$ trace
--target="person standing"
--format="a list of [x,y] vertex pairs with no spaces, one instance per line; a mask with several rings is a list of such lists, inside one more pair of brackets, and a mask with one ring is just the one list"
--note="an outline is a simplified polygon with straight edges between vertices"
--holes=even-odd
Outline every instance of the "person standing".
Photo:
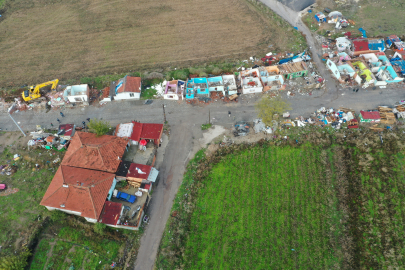
[[90,122],[90,118],[85,119],[89,122]]
[[62,122],[57,118],[58,123],[60,124]]
[[64,116],[64,115],[61,111],[60,114],[63,118]]
[[52,124],[54,123],[49,123],[51,124],[51,127],[55,126]]

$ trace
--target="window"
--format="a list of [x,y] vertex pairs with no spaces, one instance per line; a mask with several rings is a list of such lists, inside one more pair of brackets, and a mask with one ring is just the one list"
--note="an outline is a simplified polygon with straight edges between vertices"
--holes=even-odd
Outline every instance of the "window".
[[302,72],[297,72],[296,74],[297,76],[301,76],[302,74]]
[[130,97],[134,97],[134,93],[130,93],[130,95],[129,93]]
[[74,99],[76,102],[80,102],[83,100],[79,97],[75,97]]

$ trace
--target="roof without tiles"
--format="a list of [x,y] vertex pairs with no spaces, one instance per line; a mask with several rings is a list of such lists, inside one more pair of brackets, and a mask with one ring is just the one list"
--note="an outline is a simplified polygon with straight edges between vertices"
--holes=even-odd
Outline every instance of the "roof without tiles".
[[131,136],[130,139],[134,141],[139,141],[141,137],[139,136],[141,136],[143,124],[138,122],[133,121],[132,123],[134,124],[133,131]]
[[105,201],[114,179],[114,174],[92,170],[61,165],[57,171],[44,196],[40,204],[44,206],[52,207],[71,211],[80,212],[81,216],[94,219],[98,219],[101,213]]
[[360,111],[361,115],[362,115],[363,119],[380,119],[380,115],[378,111],[372,111],[368,112],[366,111]]
[[[128,177],[144,179],[147,179],[150,173],[152,167],[151,166],[134,163],[132,163],[129,168],[128,172],[126,176]],[[140,174],[136,168],[140,169],[141,171],[145,173],[146,174]]]
[[118,124],[116,128],[116,133],[115,135],[119,137],[127,138],[131,137],[133,130],[134,123],[126,123],[124,124]]
[[121,213],[122,205],[121,203],[114,202],[110,201],[106,201],[103,208],[102,212],[98,221],[105,224],[112,225],[116,225],[118,222]]
[[142,131],[140,137],[144,139],[152,139],[156,140],[160,138],[163,130],[163,124],[156,124],[148,123],[144,123],[142,129]]
[[121,159],[125,152],[128,141],[128,139],[114,136],[106,135],[99,137],[92,133],[76,132],[72,139],[69,147],[61,164],[68,166],[91,169],[113,173],[116,172],[121,162]]
[[354,51],[365,51],[369,50],[368,44],[368,40],[366,39],[355,39],[357,40],[353,40],[354,48],[355,48]]
[[61,124],[63,125],[59,125],[58,135],[69,136],[70,136],[74,133],[75,129],[74,125],[72,124]]

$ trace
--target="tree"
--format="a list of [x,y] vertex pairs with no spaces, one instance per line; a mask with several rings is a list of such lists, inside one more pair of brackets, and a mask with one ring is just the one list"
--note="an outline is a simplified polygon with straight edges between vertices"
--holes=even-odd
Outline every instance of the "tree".
[[15,255],[4,256],[0,257],[0,270],[22,270],[26,267],[28,263],[27,260],[31,253],[28,248],[24,248],[19,254]]
[[108,121],[106,121],[95,119],[91,119],[89,124],[88,125],[89,131],[96,134],[97,137],[107,134],[110,131],[111,127]]
[[255,105],[259,118],[261,118],[264,124],[269,125],[271,125],[271,123],[275,114],[281,115],[283,113],[289,110],[291,110],[291,108],[289,104],[282,100],[280,96],[273,98],[268,95],[266,95],[262,97],[262,99]]

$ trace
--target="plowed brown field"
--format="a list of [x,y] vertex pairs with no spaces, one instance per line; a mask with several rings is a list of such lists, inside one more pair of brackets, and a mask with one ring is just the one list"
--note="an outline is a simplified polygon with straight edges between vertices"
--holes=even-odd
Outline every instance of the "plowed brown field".
[[278,19],[266,18],[247,0],[162,0],[156,1],[134,0],[86,0],[82,1],[76,0],[16,0],[9,2],[4,18],[0,23],[0,87],[36,83],[56,78],[62,79],[102,75],[108,73],[133,71],[137,69],[171,66],[181,66],[226,59],[232,60],[238,57],[245,57],[267,52],[269,44],[273,44],[272,50],[293,44],[294,40],[288,38]]

